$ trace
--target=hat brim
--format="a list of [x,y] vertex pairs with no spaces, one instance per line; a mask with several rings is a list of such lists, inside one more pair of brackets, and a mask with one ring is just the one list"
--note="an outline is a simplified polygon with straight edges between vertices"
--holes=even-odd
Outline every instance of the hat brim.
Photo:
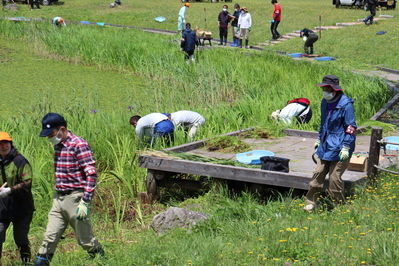
[[46,137],[50,135],[53,129],[54,128],[45,128],[47,129],[42,129],[42,130],[39,135],[41,137]]
[[335,91],[342,91],[342,89],[339,85],[335,85],[326,83],[320,83],[322,84],[317,84],[317,86],[322,87],[329,86]]

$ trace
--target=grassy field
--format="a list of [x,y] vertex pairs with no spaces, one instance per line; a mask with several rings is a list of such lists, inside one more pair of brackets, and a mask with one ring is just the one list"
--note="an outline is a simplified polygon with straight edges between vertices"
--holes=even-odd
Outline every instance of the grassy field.
[[[198,139],[209,137],[256,125],[278,136],[283,127],[272,122],[269,117],[271,112],[282,107],[292,97],[309,97],[314,108],[314,118],[309,125],[294,128],[317,131],[321,90],[315,86],[327,73],[340,76],[345,93],[356,100],[355,108],[359,125],[376,125],[368,119],[391,99],[391,95],[382,81],[352,73],[348,68],[371,68],[372,61],[365,61],[372,46],[379,47],[376,38],[383,37],[389,47],[396,47],[390,35],[375,36],[369,47],[359,46],[365,33],[391,27],[388,33],[395,32],[395,18],[370,27],[360,26],[328,31],[317,45],[326,54],[338,57],[336,46],[345,42],[347,55],[329,63],[298,62],[268,50],[261,52],[238,49],[203,49],[197,55],[197,64],[187,65],[178,49],[179,36],[153,35],[140,30],[70,24],[64,28],[54,28],[47,22],[18,23],[0,20],[0,65],[3,75],[0,87],[3,92],[0,129],[11,133],[16,146],[32,163],[34,171],[34,195],[37,207],[30,235],[34,254],[41,243],[53,192],[52,149],[45,140],[38,137],[41,117],[48,112],[59,112],[65,116],[72,131],[88,140],[94,151],[100,173],[97,192],[93,204],[93,221],[95,233],[107,251],[108,260],[89,260],[75,240],[71,228],[67,231],[56,252],[53,265],[395,265],[398,250],[396,221],[398,209],[398,184],[396,175],[384,175],[372,186],[358,187],[346,205],[330,210],[328,198],[318,213],[303,212],[304,197],[273,191],[267,199],[248,194],[229,195],[226,189],[215,188],[199,197],[190,199],[179,193],[165,195],[161,202],[154,205],[140,205],[136,194],[144,190],[145,170],[137,167],[138,155],[142,150],[128,121],[131,115],[187,109],[198,111],[207,118],[207,126],[199,132]],[[177,12],[182,4],[178,1],[124,2],[117,9],[110,9],[107,2],[79,1],[73,0],[32,11],[23,5],[18,12],[3,11],[3,16],[15,16],[51,18],[60,15],[71,21],[90,21],[175,30]],[[286,32],[317,25],[321,9],[323,26],[366,16],[365,12],[357,9],[337,9],[328,1],[301,1],[280,1],[285,11],[281,31]],[[169,206],[182,206],[210,214],[212,218],[189,234],[182,229],[159,237],[149,228],[152,217]],[[268,2],[252,1],[245,4],[260,27],[253,27],[253,43],[269,39],[268,23],[272,7]],[[215,19],[223,3],[193,3],[188,13],[189,22],[204,28],[205,8],[208,27],[216,33]],[[8,265],[18,260],[10,229],[3,253],[3,264]],[[371,60],[383,60],[387,67],[396,68],[394,50],[384,51]],[[297,51],[302,45],[299,38],[274,47],[278,50]],[[169,18],[164,24],[154,23],[153,18],[161,15]],[[176,144],[185,143],[185,137],[178,131]],[[335,43],[333,47],[323,41],[328,38]],[[393,128],[384,125],[384,132]]]

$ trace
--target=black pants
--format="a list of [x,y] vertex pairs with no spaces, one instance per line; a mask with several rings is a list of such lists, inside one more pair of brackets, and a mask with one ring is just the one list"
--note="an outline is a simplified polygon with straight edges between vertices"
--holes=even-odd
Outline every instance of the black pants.
[[[304,47],[305,54],[313,54],[313,45],[318,39],[318,35],[315,33],[310,33],[309,36],[305,42]],[[310,47],[310,52],[309,50]]]
[[35,4],[38,10],[39,8],[40,10],[39,0],[29,0],[30,2],[31,9],[35,8],[34,7]]
[[227,42],[228,30],[228,28],[219,27],[219,31],[220,41],[221,45],[224,41],[225,44]]
[[275,22],[271,23],[271,27],[270,27],[272,35],[272,39],[277,39],[281,36],[279,32],[277,30],[278,24],[279,26],[280,21],[273,21]]
[[191,50],[189,51],[185,51],[185,57],[183,57],[187,60],[190,59],[190,56],[193,55],[195,50]]
[[370,15],[366,18],[364,22],[367,23],[369,20],[369,24],[373,24],[373,17],[376,16],[376,6],[373,4],[368,4],[369,9],[370,11]]

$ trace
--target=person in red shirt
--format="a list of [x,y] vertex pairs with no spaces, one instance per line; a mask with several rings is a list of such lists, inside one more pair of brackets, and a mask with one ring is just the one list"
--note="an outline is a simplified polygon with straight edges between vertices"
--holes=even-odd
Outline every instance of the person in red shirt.
[[276,41],[277,39],[282,37],[278,31],[277,32],[277,28],[281,20],[281,16],[282,10],[280,5],[277,0],[271,0],[271,4],[275,5],[274,6],[273,19],[269,22],[271,23],[271,27],[270,27],[272,35],[272,40],[270,41]]
[[45,237],[39,250],[34,266],[50,265],[53,256],[57,245],[68,224],[72,226],[79,244],[92,257],[99,255],[105,258],[105,253],[101,245],[93,234],[90,216],[90,204],[96,187],[97,173],[95,162],[91,148],[87,141],[75,135],[67,129],[67,123],[63,116],[56,113],[49,113],[42,118],[42,130],[39,136],[46,137],[51,144],[54,145],[55,193],[53,201],[53,205],[48,216],[49,220],[47,226]]

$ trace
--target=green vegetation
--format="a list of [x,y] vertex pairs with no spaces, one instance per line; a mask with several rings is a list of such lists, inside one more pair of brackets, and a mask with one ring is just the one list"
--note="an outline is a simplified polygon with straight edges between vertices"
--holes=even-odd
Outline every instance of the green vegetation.
[[[171,112],[182,109],[196,110],[207,118],[206,126],[200,130],[197,139],[203,139],[255,125],[265,129],[258,136],[281,134],[282,125],[275,125],[269,117],[271,112],[284,106],[287,100],[300,96],[309,98],[314,108],[314,118],[310,124],[293,128],[317,131],[321,93],[315,85],[327,74],[339,75],[344,92],[356,100],[355,108],[359,125],[370,125],[369,118],[392,97],[382,81],[347,71],[353,68],[370,68],[369,64],[378,64],[397,69],[394,38],[396,17],[369,27],[363,25],[325,32],[316,47],[317,51],[341,59],[327,63],[309,63],[278,55],[271,50],[302,51],[300,38],[270,48],[262,52],[239,49],[203,49],[197,53],[197,64],[186,65],[178,48],[179,36],[156,35],[132,29],[71,24],[62,28],[53,28],[48,21],[14,22],[0,19],[0,64],[2,71],[2,111],[0,115],[0,129],[10,133],[16,146],[31,162],[34,172],[34,193],[37,209],[30,233],[33,252],[37,251],[42,239],[53,192],[52,146],[38,136],[41,118],[48,112],[58,112],[64,115],[74,133],[88,140],[94,151],[100,173],[92,217],[95,233],[108,252],[108,260],[87,260],[84,252],[76,243],[71,228],[65,234],[65,239],[60,242],[54,260],[54,265],[281,265],[288,263],[296,265],[394,265],[397,258],[398,245],[395,241],[398,185],[394,176],[387,175],[371,187],[358,188],[348,204],[329,211],[327,207],[316,213],[303,213],[303,199],[272,190],[268,199],[246,194],[232,196],[215,188],[201,197],[180,202],[172,198],[162,204],[142,205],[136,200],[138,192],[144,191],[145,170],[137,166],[138,155],[142,152],[128,120],[132,115],[154,112]],[[63,5],[55,5],[32,11],[21,5],[19,11],[2,11],[4,16],[42,17],[48,19],[61,14],[66,20],[101,22],[176,30],[176,13],[182,5],[179,1],[149,1],[123,2],[119,8],[109,9],[109,2],[67,0]],[[282,1],[284,15],[280,30],[286,32],[318,25],[318,15],[322,14],[322,26],[362,18],[367,14],[357,9],[337,9],[328,1]],[[158,238],[149,227],[152,216],[170,206],[187,206],[211,214],[212,218],[189,234],[180,229]],[[250,42],[258,43],[270,38],[268,28],[272,6],[267,2],[255,0],[245,4],[253,16],[255,24]],[[218,36],[215,21],[222,4],[194,3],[188,13],[188,21],[203,28],[205,6],[208,27]],[[10,229],[3,253],[3,264],[9,264],[17,259]],[[176,144],[186,143],[184,132],[177,132]],[[164,24],[155,23],[152,19],[161,15],[169,18]],[[371,32],[375,39],[384,40],[384,51],[379,42],[367,42]],[[377,57],[369,58],[370,51],[380,51]],[[374,36],[380,30],[388,30],[383,36]],[[345,50],[337,48],[345,41]],[[382,11],[394,14],[399,11]]]

